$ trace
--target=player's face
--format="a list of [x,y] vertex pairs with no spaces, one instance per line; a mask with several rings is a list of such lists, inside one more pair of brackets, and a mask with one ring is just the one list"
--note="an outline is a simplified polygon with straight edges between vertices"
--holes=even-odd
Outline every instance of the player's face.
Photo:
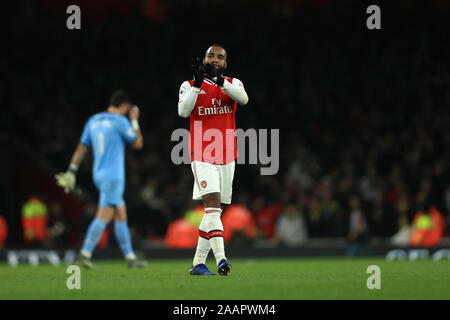
[[227,65],[226,58],[226,52],[223,48],[215,46],[211,46],[206,52],[204,60],[204,63],[208,63],[212,64],[218,69],[225,69]]

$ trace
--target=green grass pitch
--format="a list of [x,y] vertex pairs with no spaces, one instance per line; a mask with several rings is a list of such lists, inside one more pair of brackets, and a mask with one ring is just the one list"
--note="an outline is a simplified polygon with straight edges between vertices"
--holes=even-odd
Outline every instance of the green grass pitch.
[[[71,275],[66,273],[67,265],[55,266],[44,264],[34,267],[22,263],[14,268],[4,263],[0,264],[0,299],[137,299],[160,300],[249,300],[355,299],[450,299],[450,261],[402,261],[388,262],[381,258],[288,258],[266,259],[231,259],[233,268],[230,276],[201,277],[187,275],[192,260],[181,259],[157,260],[149,259],[149,267],[142,269],[128,269],[123,261],[95,261],[99,268],[94,270],[81,270],[81,290],[69,290],[66,285],[67,279]],[[367,267],[371,265],[378,265],[381,270],[381,289],[369,290],[366,285],[368,276]],[[210,259],[207,264],[210,269],[215,271],[214,261]]]

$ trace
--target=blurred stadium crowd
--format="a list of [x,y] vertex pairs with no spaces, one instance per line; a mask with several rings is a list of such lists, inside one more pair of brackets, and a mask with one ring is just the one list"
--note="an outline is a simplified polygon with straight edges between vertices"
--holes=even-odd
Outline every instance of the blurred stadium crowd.
[[[178,88],[184,80],[191,79],[190,60],[199,55],[213,42],[223,43],[229,54],[229,74],[242,80],[250,98],[249,104],[236,113],[237,128],[280,129],[280,170],[276,176],[260,176],[258,165],[237,165],[233,188],[233,202],[245,205],[254,215],[260,238],[275,239],[290,225],[289,219],[299,219],[306,237],[348,237],[352,239],[368,237],[391,237],[402,227],[411,223],[416,212],[433,204],[450,221],[450,90],[450,55],[448,7],[437,9],[410,8],[403,17],[384,19],[382,30],[371,32],[365,28],[365,12],[355,14],[356,8],[336,5],[327,9],[311,6],[250,6],[248,1],[237,11],[235,5],[220,2],[216,8],[188,7],[170,12],[162,19],[149,19],[140,15],[129,17],[118,15],[84,21],[81,31],[68,31],[59,19],[46,19],[37,27],[12,28],[8,40],[12,45],[0,62],[0,95],[10,114],[2,122],[4,128],[13,125],[13,135],[27,142],[39,157],[43,157],[58,171],[66,169],[85,122],[91,114],[104,110],[109,96],[113,90],[121,88],[129,91],[142,111],[140,122],[144,137],[144,151],[127,153],[127,180],[126,195],[131,225],[142,238],[163,237],[169,224],[195,205],[191,199],[193,179],[190,167],[186,165],[175,166],[170,159],[171,149],[176,143],[169,139],[175,128],[188,128],[188,121],[177,115]],[[91,159],[85,159],[78,176],[78,182],[84,193],[86,227],[95,209],[96,193],[90,175]],[[212,16],[215,22],[206,26],[192,17]],[[287,217],[288,223],[278,223],[281,217]]]

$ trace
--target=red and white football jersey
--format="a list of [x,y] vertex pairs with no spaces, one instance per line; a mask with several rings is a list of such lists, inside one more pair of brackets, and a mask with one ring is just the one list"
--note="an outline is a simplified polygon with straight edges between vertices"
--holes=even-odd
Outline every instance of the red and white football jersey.
[[[237,157],[237,149],[235,115],[237,104],[212,81],[205,78],[199,91],[195,105],[190,115],[190,141],[189,141],[191,161],[195,160],[215,164],[227,164],[233,162]],[[225,77],[225,81],[232,83],[232,78]],[[194,81],[190,79],[189,83],[192,87]]]

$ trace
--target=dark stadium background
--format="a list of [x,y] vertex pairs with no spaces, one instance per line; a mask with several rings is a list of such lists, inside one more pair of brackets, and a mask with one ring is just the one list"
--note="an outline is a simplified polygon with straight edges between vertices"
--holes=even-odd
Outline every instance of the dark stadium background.
[[[175,143],[170,141],[170,133],[177,128],[188,128],[188,121],[177,115],[177,97],[180,84],[191,77],[190,61],[194,56],[202,56],[209,45],[218,42],[224,44],[229,56],[228,74],[243,81],[250,99],[248,106],[237,111],[236,119],[238,128],[280,129],[280,169],[276,176],[260,176],[258,165],[237,165],[233,189],[233,202],[246,205],[257,221],[259,211],[291,203],[297,204],[307,226],[309,239],[349,240],[350,216],[349,200],[355,196],[359,199],[368,228],[359,240],[368,243],[373,239],[388,239],[406,224],[410,224],[417,211],[432,205],[440,210],[450,225],[450,116],[450,41],[450,6],[448,1],[340,1],[196,1],[143,0],[125,1],[9,1],[2,4],[2,46],[0,58],[1,145],[0,214],[7,218],[9,232],[5,247],[23,247],[20,210],[31,194],[38,194],[51,210],[60,212],[69,232],[48,247],[77,248],[95,209],[97,194],[90,177],[91,157],[86,158],[77,176],[82,195],[67,195],[55,186],[53,174],[66,169],[85,122],[90,115],[106,108],[109,95],[118,88],[127,90],[141,109],[140,123],[144,136],[144,150],[127,152],[127,177],[126,198],[135,247],[140,248],[163,239],[168,225],[191,208],[192,176],[189,166],[171,164],[170,152]],[[81,6],[82,30],[68,30],[66,9],[71,3]],[[381,5],[382,30],[367,30],[368,4]],[[249,245],[268,242],[262,231]],[[140,192],[146,187],[155,194],[144,200]],[[378,212],[375,197],[380,199]],[[448,226],[444,236],[450,236]]]

